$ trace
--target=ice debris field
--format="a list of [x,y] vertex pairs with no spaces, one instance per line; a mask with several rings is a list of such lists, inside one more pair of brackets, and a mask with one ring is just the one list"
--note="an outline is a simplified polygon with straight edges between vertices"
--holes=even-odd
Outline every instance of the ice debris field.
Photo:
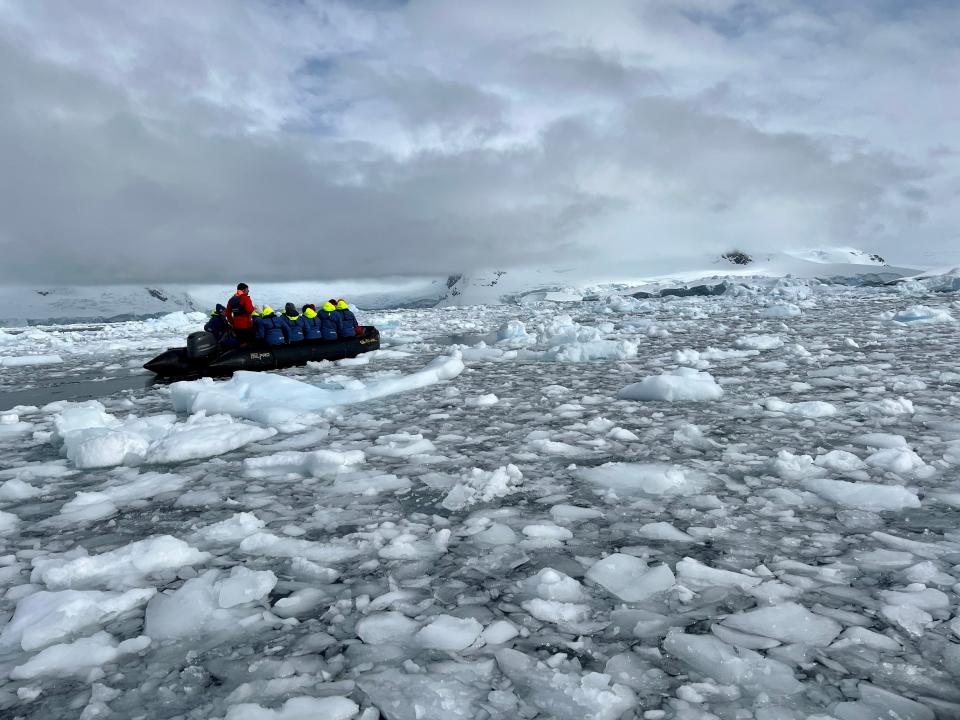
[[588,302],[389,311],[360,318],[381,328],[385,349],[359,358],[266,374],[239,373],[230,380],[149,385],[140,364],[200,325],[204,316],[178,313],[153,321],[0,330],[0,654],[0,717],[93,718],[485,720],[515,718],[689,720],[944,720],[960,718],[960,379],[956,295],[838,288],[787,280],[718,297],[646,299],[610,297]]

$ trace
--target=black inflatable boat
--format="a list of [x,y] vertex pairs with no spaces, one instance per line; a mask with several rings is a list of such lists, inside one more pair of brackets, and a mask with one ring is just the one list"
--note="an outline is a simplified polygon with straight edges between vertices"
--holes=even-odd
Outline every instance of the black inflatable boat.
[[192,333],[188,338],[186,347],[171,348],[145,364],[144,368],[162,377],[188,377],[228,375],[239,370],[262,371],[304,365],[310,361],[328,360],[332,361],[355,357],[362,353],[380,349],[379,331],[375,327],[367,326],[361,336],[328,341],[306,341],[276,347],[254,346],[222,350],[211,333],[203,332]]

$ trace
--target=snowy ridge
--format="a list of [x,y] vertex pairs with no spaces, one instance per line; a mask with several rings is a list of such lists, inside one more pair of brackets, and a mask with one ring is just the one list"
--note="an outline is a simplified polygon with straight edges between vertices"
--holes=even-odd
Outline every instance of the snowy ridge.
[[[175,717],[429,720],[543,718],[622,720],[710,720],[726,718],[960,718],[960,538],[954,517],[960,505],[956,296],[927,290],[834,286],[783,278],[720,296],[642,299],[616,294],[577,303],[398,309],[360,315],[384,330],[384,349],[354,359],[268,373],[239,373],[231,380],[148,386],[135,372],[154,346],[176,343],[205,316],[179,313],[144,321],[0,331],[0,358],[60,357],[54,365],[0,365],[0,663],[0,714],[34,718],[136,716],[151,707]],[[60,383],[68,394],[50,403],[29,397]]]

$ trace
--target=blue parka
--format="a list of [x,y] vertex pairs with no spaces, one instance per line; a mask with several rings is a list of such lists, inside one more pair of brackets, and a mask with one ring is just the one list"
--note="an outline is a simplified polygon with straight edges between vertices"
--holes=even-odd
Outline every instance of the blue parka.
[[341,318],[335,306],[329,302],[325,302],[317,313],[320,323],[322,340],[336,340],[340,335]]
[[230,327],[229,323],[224,314],[226,309],[221,305],[217,305],[217,309],[211,313],[210,318],[204,326],[204,331],[211,333],[219,340]]
[[280,321],[282,325],[284,336],[288,343],[302,342],[305,338],[305,324],[303,316],[299,315],[291,316],[285,314],[280,316]]
[[302,318],[304,322],[304,336],[305,340],[318,340],[322,338],[322,332],[321,321],[315,309],[309,307],[304,310]]
[[254,318],[255,336],[257,340],[262,342],[269,346],[277,346],[285,344],[285,337],[281,320],[272,309],[265,308],[262,315]]
[[349,307],[346,302],[341,300],[336,306],[340,319],[340,325],[339,332],[341,337],[355,337],[357,322],[356,317]]

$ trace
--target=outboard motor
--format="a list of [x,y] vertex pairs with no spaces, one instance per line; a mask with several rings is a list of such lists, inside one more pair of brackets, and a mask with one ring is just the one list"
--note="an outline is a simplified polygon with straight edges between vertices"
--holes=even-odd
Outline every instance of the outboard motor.
[[187,355],[192,360],[206,360],[211,358],[217,353],[219,346],[216,337],[211,333],[203,331],[198,331],[188,335],[187,342]]

